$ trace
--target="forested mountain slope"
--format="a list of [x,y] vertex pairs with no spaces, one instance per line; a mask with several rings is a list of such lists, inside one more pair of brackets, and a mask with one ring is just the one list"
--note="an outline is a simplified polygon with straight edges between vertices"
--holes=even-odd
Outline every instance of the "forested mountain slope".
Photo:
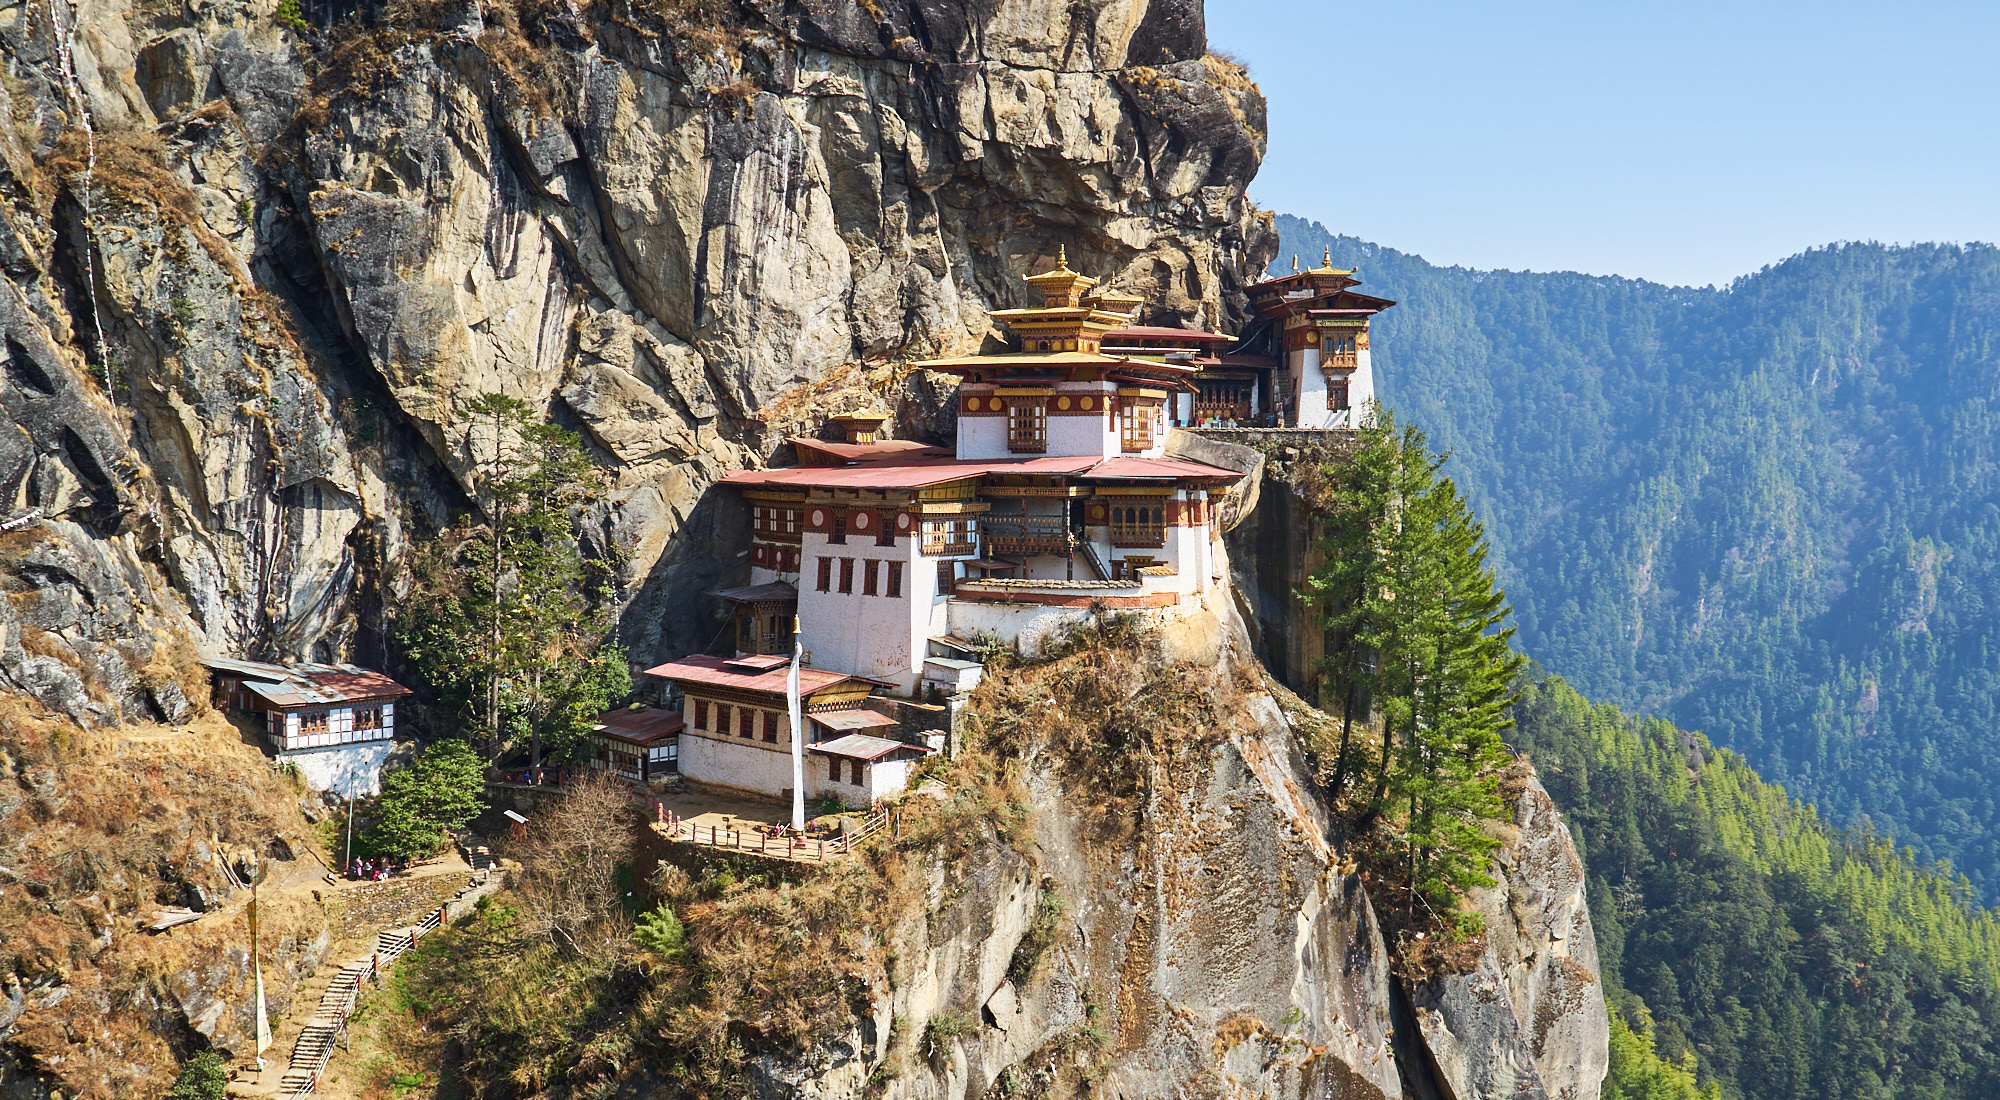
[[1994,791],[2000,763],[1988,749],[2000,687],[2000,437],[1990,410],[2000,389],[2000,251],[1992,247],[1842,245],[1801,254],[1720,289],[1672,288],[1628,279],[1446,268],[1281,215],[1281,266],[1331,247],[1335,264],[1359,267],[1368,290],[1402,302],[1377,322],[1375,360],[1385,401],[1454,453],[1451,471],[1487,521],[1503,583],[1516,604],[1524,650],[1592,696],[1661,714],[1743,753],[1762,773],[1844,825],[1868,820],[1879,834],[1961,867],[1989,899],[2000,886]]
[[1884,840],[1829,830],[1811,809],[1759,778],[1741,758],[1657,719],[1640,719],[1585,700],[1558,678],[1531,685],[1517,708],[1512,744],[1532,757],[1549,792],[1560,804],[1589,874],[1587,891],[1608,998],[1616,1011],[1656,1044],[1666,1066],[1644,1054],[1642,1043],[1614,1026],[1608,1100],[1687,1098],[1693,1091],[1672,1067],[1694,1064],[1703,1083],[1745,1100],[1801,1100],[1988,1097],[2000,1090],[2000,919],[1972,905],[1969,881],[1920,866]]

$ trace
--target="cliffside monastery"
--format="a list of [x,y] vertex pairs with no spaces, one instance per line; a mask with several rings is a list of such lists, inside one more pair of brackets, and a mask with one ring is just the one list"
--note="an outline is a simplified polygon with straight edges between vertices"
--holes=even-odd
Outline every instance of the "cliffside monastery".
[[1104,607],[1166,621],[1208,610],[1219,619],[1229,615],[1228,571],[1214,497],[1244,474],[1187,457],[1174,429],[1337,429],[1354,427],[1374,395],[1368,348],[1368,319],[1394,303],[1354,292],[1354,273],[1323,265],[1252,287],[1254,321],[1238,336],[1135,324],[1140,298],[1097,287],[1060,257],[1054,270],[1026,278],[1040,304],[991,313],[1008,334],[1005,346],[917,365],[958,376],[956,445],[948,448],[875,438],[884,417],[836,417],[842,440],[793,439],[800,465],[729,474],[750,523],[750,584],[716,593],[734,609],[735,657],[692,656],[647,670],[677,688],[682,701],[676,766],[685,778],[718,787],[789,798],[793,781],[786,676],[795,646],[802,651],[807,797],[863,805],[901,788],[913,764],[943,744],[924,702],[963,692],[977,682],[982,643],[1035,651],[1050,634]]
[[[976,686],[986,645],[1035,652],[1053,634],[1101,609],[1138,613],[1157,622],[1230,613],[1229,576],[1216,497],[1245,474],[1203,460],[1191,432],[1352,429],[1373,398],[1368,319],[1395,303],[1354,292],[1353,272],[1322,266],[1252,286],[1253,320],[1239,336],[1134,323],[1142,299],[1099,287],[1059,257],[1054,269],[1025,279],[1040,304],[991,313],[1007,340],[980,353],[917,364],[960,377],[953,447],[876,438],[885,416],[833,417],[842,440],[791,439],[799,465],[726,475],[748,519],[750,583],[716,593],[733,610],[734,656],[691,656],[647,670],[673,687],[678,703],[604,715],[593,744],[595,766],[641,782],[676,772],[699,784],[756,795],[791,797],[790,658],[797,650],[808,798],[863,806],[903,788],[915,764],[944,745],[949,700]],[[351,796],[374,793],[393,739],[395,702],[410,692],[383,675],[351,666],[280,665],[209,659],[217,705],[258,717],[271,746],[315,787]]]

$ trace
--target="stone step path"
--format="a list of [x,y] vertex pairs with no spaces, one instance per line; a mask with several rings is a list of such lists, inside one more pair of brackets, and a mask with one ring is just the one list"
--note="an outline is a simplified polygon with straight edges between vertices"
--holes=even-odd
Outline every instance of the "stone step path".
[[286,1097],[302,1097],[314,1094],[367,981],[380,981],[381,974],[424,933],[440,925],[446,909],[467,904],[471,897],[489,892],[499,881],[481,874],[450,902],[429,914],[417,925],[376,932],[372,953],[345,964],[324,990],[313,1016],[299,1029],[286,1069],[279,1081],[279,1095]]

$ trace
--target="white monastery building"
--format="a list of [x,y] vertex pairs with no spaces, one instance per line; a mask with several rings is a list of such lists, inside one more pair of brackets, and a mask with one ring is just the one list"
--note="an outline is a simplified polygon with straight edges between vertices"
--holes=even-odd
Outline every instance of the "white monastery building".
[[649,670],[682,689],[679,773],[698,783],[788,798],[793,787],[784,682],[796,630],[806,656],[808,795],[861,804],[894,792],[928,747],[893,735],[899,721],[873,694],[917,695],[930,683],[956,693],[977,679],[968,643],[991,639],[1033,653],[1050,634],[1102,608],[1167,619],[1203,611],[1229,616],[1228,570],[1212,497],[1244,475],[1166,453],[1175,426],[1349,428],[1374,396],[1366,340],[1368,317],[1393,303],[1352,293],[1353,273],[1324,266],[1252,287],[1256,319],[1242,337],[1133,323],[1140,299],[1096,287],[1059,257],[1055,269],[1026,278],[1041,304],[991,314],[1011,335],[1004,349],[916,364],[959,376],[956,440],[950,448],[874,438],[884,417],[835,417],[846,441],[792,440],[800,466],[733,472],[722,480],[740,493],[751,528],[749,584],[717,593],[736,610],[736,658],[691,657]]

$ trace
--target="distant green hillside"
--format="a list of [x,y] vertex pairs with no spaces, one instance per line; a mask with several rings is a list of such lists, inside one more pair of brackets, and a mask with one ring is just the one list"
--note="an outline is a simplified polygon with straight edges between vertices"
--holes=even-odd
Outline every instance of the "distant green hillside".
[[1627,279],[1445,268],[1282,215],[1280,268],[1331,247],[1335,264],[1359,267],[1367,291],[1401,301],[1377,321],[1374,356],[1383,399],[1454,453],[1452,472],[1488,524],[1503,582],[1517,605],[1523,649],[1591,695],[1662,715],[1743,753],[1760,771],[1844,826],[1869,821],[1876,833],[1962,868],[1988,899],[2000,893],[2000,755],[1990,748],[2000,710],[2000,420],[2000,250],[1990,247],[1844,245],[1799,255],[1720,290],[1673,288]]
[[1592,706],[1558,678],[1531,686],[1520,703],[1512,742],[1536,761],[1543,781],[1560,805],[1589,871],[1588,895],[1608,997],[1621,1020],[1636,1024],[1637,1036],[1615,1025],[1607,1100],[1688,1100],[1694,1091],[1676,1068],[1693,1063],[1702,1083],[1744,1100],[1971,1100],[2000,1095],[2000,918],[1972,906],[1968,881],[1919,866],[1882,840],[1831,833],[1810,809],[1758,778],[1740,758],[1656,719],[1635,719],[1608,705]]

